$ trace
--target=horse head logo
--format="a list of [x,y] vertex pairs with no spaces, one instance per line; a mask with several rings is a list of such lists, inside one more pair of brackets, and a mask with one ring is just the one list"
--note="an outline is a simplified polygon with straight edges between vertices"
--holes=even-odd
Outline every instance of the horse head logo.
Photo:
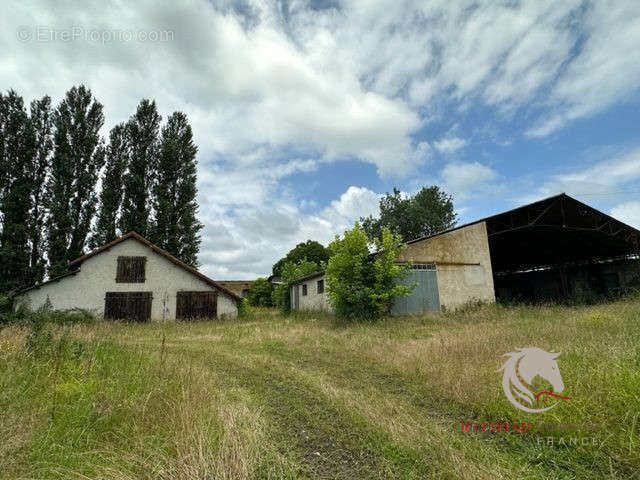
[[[546,402],[549,397],[560,399],[569,399],[569,397],[558,396],[555,392],[562,392],[564,388],[564,383],[561,376],[556,359],[561,353],[555,352],[548,352],[536,347],[528,347],[502,355],[509,358],[498,371],[504,371],[502,383],[503,390],[510,403],[522,411],[533,413],[539,413],[549,410],[557,405],[557,402],[545,408],[538,408],[540,401]],[[540,392],[535,395],[530,389],[530,383],[537,375],[552,384],[552,390]],[[521,402],[526,402],[527,406]],[[536,408],[533,408],[534,402]]]

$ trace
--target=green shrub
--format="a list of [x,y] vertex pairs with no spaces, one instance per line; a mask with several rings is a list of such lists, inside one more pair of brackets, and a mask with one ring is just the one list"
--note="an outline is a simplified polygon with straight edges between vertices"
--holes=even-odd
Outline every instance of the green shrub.
[[4,324],[11,323],[13,315],[13,304],[12,300],[9,296],[4,294],[0,294],[0,326]]
[[261,307],[269,307],[273,306],[273,285],[265,278],[258,278],[253,283],[251,288],[248,293],[247,298],[249,305]]
[[389,313],[395,299],[400,296],[407,295],[413,290],[414,285],[402,285],[397,283],[398,279],[405,275],[411,266],[407,264],[398,264],[396,260],[402,249],[401,236],[392,234],[387,228],[383,229],[381,237],[374,240],[378,254],[370,255],[367,236],[358,223],[353,229],[345,232],[342,238],[338,237],[328,246],[331,254],[326,272],[329,299],[337,316],[346,320],[367,319],[377,319]]
[[96,322],[96,317],[90,310],[76,308],[64,310],[54,310],[48,301],[42,306],[34,310],[25,305],[21,305],[14,311],[10,311],[2,317],[2,321],[6,324],[17,324],[30,326],[36,324],[43,324],[50,323],[59,325],[74,324],[86,324]]
[[248,318],[250,315],[250,306],[249,302],[247,298],[243,298],[239,301],[238,306],[238,318]]

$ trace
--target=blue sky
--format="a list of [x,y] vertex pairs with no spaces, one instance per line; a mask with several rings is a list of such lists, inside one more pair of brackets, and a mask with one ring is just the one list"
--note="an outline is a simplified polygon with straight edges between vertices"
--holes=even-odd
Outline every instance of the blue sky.
[[27,0],[7,7],[0,31],[0,87],[16,89],[29,100],[48,93],[57,102],[70,86],[84,82],[106,107],[105,137],[111,125],[127,119],[141,98],[155,98],[165,119],[175,109],[188,113],[198,143],[200,216],[205,225],[200,261],[204,272],[217,279],[244,279],[268,274],[272,264],[298,242],[311,238],[326,243],[361,216],[376,212],[379,196],[396,186],[409,195],[424,185],[438,184],[453,195],[462,223],[563,191],[640,228],[640,3],[636,1],[505,1],[483,0],[385,1],[381,0],[335,1],[186,0],[179,2],[84,2],[80,5]]

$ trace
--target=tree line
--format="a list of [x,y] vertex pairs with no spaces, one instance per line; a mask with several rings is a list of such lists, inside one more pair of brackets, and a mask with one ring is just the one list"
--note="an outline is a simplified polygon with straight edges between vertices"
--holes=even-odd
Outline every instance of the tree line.
[[183,112],[173,112],[164,124],[154,101],[142,99],[130,119],[113,127],[106,142],[100,133],[105,121],[103,105],[94,98],[90,89],[82,85],[72,87],[54,109],[49,95],[32,101],[28,109],[22,97],[12,90],[0,95],[0,291],[11,291],[65,273],[69,261],[82,255],[86,250],[106,243],[133,229],[189,265],[196,266],[202,225],[197,218],[196,159],[197,149],[187,117]]

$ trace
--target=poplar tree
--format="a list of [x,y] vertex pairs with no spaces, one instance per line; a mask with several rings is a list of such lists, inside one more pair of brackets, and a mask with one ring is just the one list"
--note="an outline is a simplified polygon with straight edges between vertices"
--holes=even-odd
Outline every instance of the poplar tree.
[[133,230],[144,236],[148,235],[152,201],[151,200],[151,192],[157,164],[158,148],[158,136],[161,117],[158,113],[155,102],[144,98],[138,106],[135,115],[129,120],[127,127],[131,148],[127,171],[124,180],[124,189],[121,214],[119,225],[121,232]]
[[35,137],[35,149],[31,167],[31,210],[28,223],[29,227],[29,246],[30,250],[29,273],[29,285],[43,280],[47,263],[44,258],[45,246],[46,182],[50,168],[53,143],[51,100],[48,95],[39,100],[35,100],[31,103],[30,112],[31,122]]
[[198,205],[196,200],[197,160],[196,162],[197,147],[194,143],[192,131],[185,114],[181,112],[174,112],[169,118],[162,132],[159,160],[153,191],[153,199],[155,216],[152,240],[157,244],[187,264],[197,267],[197,257],[201,240],[199,235],[202,225],[197,218]]
[[0,291],[9,291],[26,285],[29,280],[29,251],[28,244],[29,232],[28,217],[30,212],[31,174],[31,163],[35,148],[35,135],[22,98],[11,89],[6,95],[0,95],[0,151],[1,155],[0,166],[1,174],[0,207],[1,216],[0,249]]
[[123,175],[129,159],[131,148],[128,137],[126,124],[122,123],[115,126],[110,133],[110,140],[106,152],[106,164],[102,180],[102,188],[99,199],[99,211],[91,243],[92,248],[96,247],[114,240],[118,234],[117,230],[118,214],[122,203],[123,185]]
[[49,201],[48,237],[49,276],[56,276],[65,272],[68,261],[81,255],[90,229],[90,224],[96,209],[96,196],[95,189],[99,170],[104,158],[104,147],[98,132],[104,123],[103,106],[93,98],[90,90],[82,85],[70,89],[54,113],[53,122],[55,127],[54,144],[54,154],[52,158],[51,174],[47,187],[47,193]]

